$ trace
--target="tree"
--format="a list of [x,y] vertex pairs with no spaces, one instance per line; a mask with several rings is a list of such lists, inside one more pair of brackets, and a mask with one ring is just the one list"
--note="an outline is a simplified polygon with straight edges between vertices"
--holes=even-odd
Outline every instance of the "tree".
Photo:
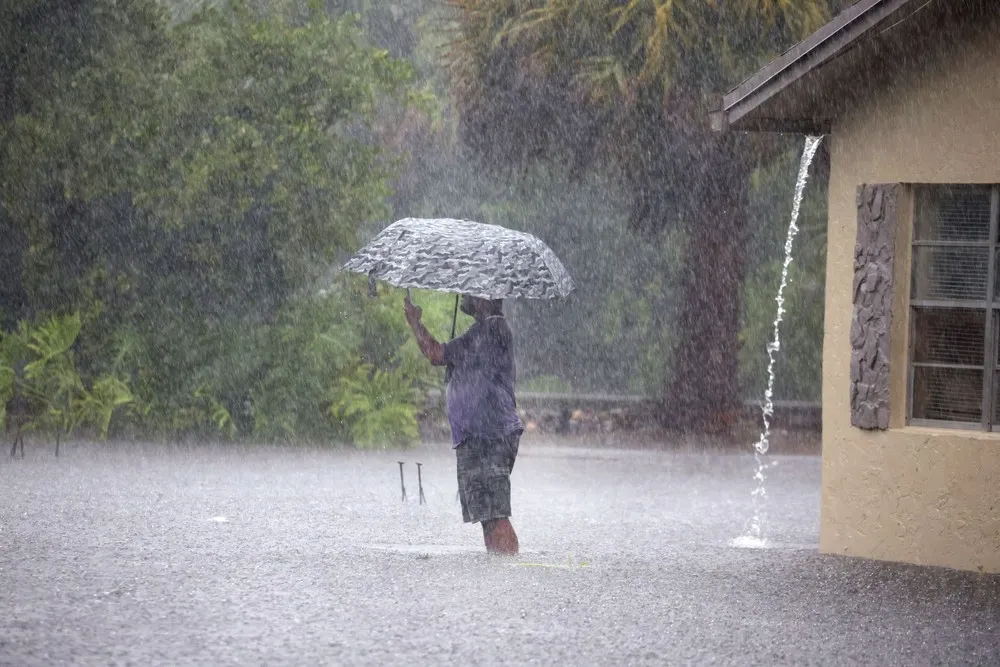
[[627,2],[576,0],[456,0],[459,33],[450,54],[455,93],[462,112],[462,130],[466,143],[496,166],[511,166],[541,157],[564,161],[578,172],[609,161],[617,167],[620,185],[630,196],[630,227],[641,233],[679,227],[687,233],[682,305],[675,326],[678,333],[670,387],[665,396],[664,417],[684,428],[711,428],[739,401],[738,362],[741,294],[746,268],[748,178],[769,145],[756,137],[711,133],[707,117],[718,95],[783,47],[811,32],[828,17],[828,3],[811,0],[631,0]]
[[[259,2],[235,0],[204,11],[184,3],[173,20],[156,0],[20,0],[0,6],[0,233],[10,230],[15,242],[0,249],[0,305],[8,327],[41,313],[80,312],[84,330],[73,348],[90,401],[77,403],[103,432],[109,408],[126,399],[121,386],[86,382],[110,373],[128,377],[145,414],[167,421],[208,401],[210,413],[223,405],[240,424],[233,406],[245,404],[248,392],[274,386],[267,377],[300,369],[274,369],[269,363],[299,363],[302,357],[278,354],[296,300],[318,288],[338,253],[355,247],[358,225],[388,216],[387,196],[395,157],[379,145],[371,124],[379,107],[388,100],[406,105],[413,69],[384,50],[371,47],[354,18],[331,19],[315,1],[280,14]],[[326,410],[313,405],[320,420]]]
[[75,257],[62,272],[50,270],[60,263],[56,253],[72,243],[80,205],[99,192],[126,190],[143,135],[149,130],[150,111],[164,66],[166,50],[165,15],[154,0],[119,3],[108,0],[16,0],[0,4],[0,235],[12,242],[3,244],[0,295],[0,309],[5,310],[7,328],[51,304],[64,311],[69,290],[65,277],[82,273],[81,257]]

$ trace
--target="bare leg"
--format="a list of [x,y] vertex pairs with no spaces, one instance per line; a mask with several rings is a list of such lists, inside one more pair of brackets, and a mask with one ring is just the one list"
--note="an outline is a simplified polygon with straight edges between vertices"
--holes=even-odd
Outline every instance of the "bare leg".
[[509,518],[501,518],[482,522],[485,545],[489,553],[505,555],[516,555],[519,550],[518,538]]

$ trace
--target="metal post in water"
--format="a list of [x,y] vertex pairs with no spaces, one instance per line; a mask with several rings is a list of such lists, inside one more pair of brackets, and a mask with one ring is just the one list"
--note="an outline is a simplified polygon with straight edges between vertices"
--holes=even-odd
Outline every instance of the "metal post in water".
[[424,493],[422,486],[422,482],[421,469],[422,465],[419,461],[416,464],[418,472],[418,480],[419,500],[419,504],[424,505],[426,501]]
[[402,502],[406,502],[407,497],[404,480],[404,473],[403,469],[404,463],[403,461],[398,461],[400,473],[400,477],[402,498],[401,497]]

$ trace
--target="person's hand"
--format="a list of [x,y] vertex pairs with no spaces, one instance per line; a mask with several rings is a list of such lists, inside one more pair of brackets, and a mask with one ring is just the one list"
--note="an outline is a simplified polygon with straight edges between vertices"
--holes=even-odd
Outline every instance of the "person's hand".
[[404,311],[407,322],[412,326],[421,320],[422,314],[422,310],[419,306],[415,306],[410,299],[410,295],[407,293],[404,297]]

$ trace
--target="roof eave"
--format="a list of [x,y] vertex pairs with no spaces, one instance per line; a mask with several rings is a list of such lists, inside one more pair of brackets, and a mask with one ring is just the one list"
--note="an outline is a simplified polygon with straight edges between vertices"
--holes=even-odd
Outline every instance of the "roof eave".
[[731,127],[727,122],[725,114],[719,110],[709,115],[712,130],[719,133],[731,130],[749,132],[772,133],[787,133],[817,136],[829,134],[832,130],[832,121],[828,119],[756,117],[742,120],[737,127]]
[[747,118],[762,105],[790,87],[817,68],[833,60],[869,31],[914,0],[860,0],[807,38],[790,49],[723,96],[721,107],[710,115],[712,130],[719,132],[732,130],[743,131],[766,131],[789,132],[829,130],[829,122],[798,118]]

